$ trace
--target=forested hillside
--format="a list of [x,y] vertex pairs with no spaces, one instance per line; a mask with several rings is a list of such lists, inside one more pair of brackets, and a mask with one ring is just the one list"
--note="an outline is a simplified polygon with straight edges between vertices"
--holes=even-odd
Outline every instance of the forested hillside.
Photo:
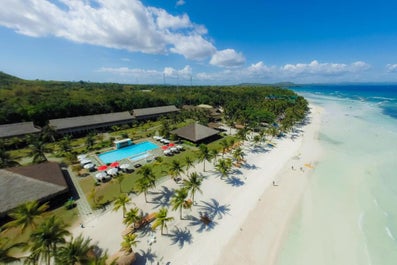
[[48,119],[123,111],[130,111],[135,108],[141,108],[168,105],[175,105],[179,107],[186,104],[192,105],[207,104],[224,107],[226,116],[234,120],[244,121],[271,122],[281,116],[285,118],[292,117],[291,123],[302,119],[307,109],[307,103],[305,99],[290,90],[269,86],[192,86],[136,85],[109,83],[73,82],[30,80],[24,80],[0,72],[0,124],[12,123],[26,121],[33,121],[38,125],[45,125]]

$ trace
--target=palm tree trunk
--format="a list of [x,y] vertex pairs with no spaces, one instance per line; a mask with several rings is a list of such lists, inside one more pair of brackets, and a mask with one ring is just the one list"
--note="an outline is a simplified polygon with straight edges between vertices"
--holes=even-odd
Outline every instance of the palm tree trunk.
[[182,206],[180,209],[180,219],[183,220],[182,213]]

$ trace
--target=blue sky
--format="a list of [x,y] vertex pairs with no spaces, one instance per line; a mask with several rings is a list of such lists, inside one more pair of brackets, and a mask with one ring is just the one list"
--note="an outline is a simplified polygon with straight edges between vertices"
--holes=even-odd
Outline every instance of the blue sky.
[[392,0],[365,1],[347,0],[304,0],[298,1],[254,0],[236,1],[214,0],[8,0],[2,0],[0,12],[0,71],[29,79],[112,82],[148,84],[158,83],[195,85],[218,84],[235,84],[248,82],[269,83],[288,81],[299,83],[380,82],[397,82],[397,2]]

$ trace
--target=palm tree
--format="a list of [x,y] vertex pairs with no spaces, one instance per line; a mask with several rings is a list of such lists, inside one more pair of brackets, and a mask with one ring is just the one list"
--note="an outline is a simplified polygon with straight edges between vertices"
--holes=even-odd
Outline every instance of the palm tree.
[[201,193],[202,193],[202,190],[200,189],[203,179],[197,172],[192,172],[188,177],[188,179],[184,180],[183,184],[184,188],[185,188],[190,192],[192,197],[192,201],[194,202],[194,196],[197,191]]
[[87,150],[91,150],[93,147],[95,143],[95,133],[92,132],[87,135],[85,143],[86,147]]
[[225,138],[220,141],[220,145],[222,146],[222,155],[223,157],[226,152],[226,150],[229,146],[229,142],[228,144],[227,138],[226,140]]
[[180,162],[177,160],[172,160],[172,162],[170,168],[169,167],[171,177],[175,180],[183,173],[183,169]]
[[19,206],[13,210],[8,214],[13,220],[7,223],[2,227],[7,228],[12,228],[17,227],[20,229],[20,233],[23,233],[27,227],[31,227],[34,229],[36,226],[36,220],[41,217],[41,214],[46,211],[49,207],[48,203],[42,204],[44,205],[39,205],[38,201],[31,201],[23,204]]
[[216,162],[219,151],[216,149],[212,149],[209,151],[210,153],[211,160],[212,158],[215,164]]
[[32,156],[33,162],[34,163],[39,163],[47,161],[47,159],[45,153],[50,152],[50,151],[47,147],[46,149],[45,143],[39,136],[31,135],[29,138],[30,145],[29,146],[31,150],[29,155]]
[[143,176],[143,178],[147,179],[149,182],[151,187],[155,187],[156,183],[156,178],[152,170],[152,168],[147,165],[145,165],[141,167],[141,168],[137,173]]
[[126,214],[123,220],[123,223],[127,225],[127,226],[130,225],[136,224],[135,223],[140,221],[142,218],[141,214],[138,212],[140,212],[139,208],[135,207],[135,208],[130,209]]
[[182,210],[183,208],[187,208],[186,201],[187,195],[188,197],[188,192],[185,188],[181,188],[181,189],[176,190],[171,200],[172,210],[180,210],[180,218],[182,221]]
[[186,168],[186,172],[188,172],[188,170],[194,166],[194,161],[190,158],[192,157],[186,156],[185,159]]
[[76,238],[71,237],[71,240],[64,245],[59,248],[56,254],[56,263],[59,264],[88,264],[93,258],[88,254],[94,247],[90,245],[91,239],[89,238],[85,239],[80,235]]
[[117,210],[122,209],[123,211],[123,218],[125,217],[126,207],[127,205],[131,203],[131,199],[125,194],[121,194],[114,202],[113,211],[119,211]]
[[133,233],[130,233],[123,236],[123,241],[121,242],[121,246],[122,250],[127,251],[125,252],[131,253],[132,251],[132,247],[138,245],[136,244],[140,241],[137,240],[137,235]]
[[71,152],[72,151],[71,142],[71,138],[68,134],[67,136],[64,136],[63,139],[58,142],[58,147],[59,149],[61,154],[64,155]]
[[240,147],[236,148],[233,152],[233,158],[234,158],[238,161],[242,161],[244,158],[245,154],[242,149],[243,148]]
[[220,173],[222,179],[224,178],[222,177],[227,177],[231,169],[232,165],[231,159],[227,158],[228,159],[222,159],[218,160],[218,162],[215,166],[216,172],[217,170],[219,174]]
[[158,227],[160,226],[161,228],[161,235],[163,235],[163,230],[164,228],[168,229],[167,227],[167,223],[175,219],[172,217],[168,217],[168,212],[167,208],[161,208],[156,214],[155,216],[156,218],[152,226],[153,231],[154,230]]
[[15,248],[21,248],[26,246],[26,243],[22,242],[9,245],[9,243],[8,245],[9,240],[6,236],[5,238],[0,238],[0,264],[4,264],[16,262],[17,261],[21,259],[10,255],[10,251]]
[[145,202],[148,203],[147,197],[147,193],[148,191],[152,186],[152,185],[149,179],[144,177],[142,177],[137,181],[136,190],[139,194],[142,193],[144,193]]
[[204,173],[205,171],[205,161],[211,162],[210,161],[212,158],[212,156],[208,148],[205,144],[201,144],[199,147],[199,152],[200,150],[199,157],[200,162],[204,162],[203,169]]
[[44,126],[41,131],[41,137],[43,141],[48,142],[55,142],[56,131],[55,127],[52,126],[48,124]]
[[51,262],[51,258],[55,256],[57,252],[58,247],[66,242],[65,237],[70,234],[66,229],[66,225],[54,216],[52,216],[39,225],[36,230],[34,230],[30,236],[30,240],[29,240],[31,244],[30,248],[31,254],[31,261],[42,261],[49,265]]

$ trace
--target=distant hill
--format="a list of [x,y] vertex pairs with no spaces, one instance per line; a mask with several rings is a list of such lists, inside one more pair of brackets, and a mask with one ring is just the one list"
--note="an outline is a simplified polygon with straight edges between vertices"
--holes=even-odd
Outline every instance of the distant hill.
[[17,77],[4,73],[5,72],[0,71],[0,85],[14,83],[19,82],[24,80]]
[[277,83],[272,83],[268,84],[262,83],[241,83],[237,85],[239,86],[269,86],[286,87],[293,87],[298,85],[292,82],[279,82]]

